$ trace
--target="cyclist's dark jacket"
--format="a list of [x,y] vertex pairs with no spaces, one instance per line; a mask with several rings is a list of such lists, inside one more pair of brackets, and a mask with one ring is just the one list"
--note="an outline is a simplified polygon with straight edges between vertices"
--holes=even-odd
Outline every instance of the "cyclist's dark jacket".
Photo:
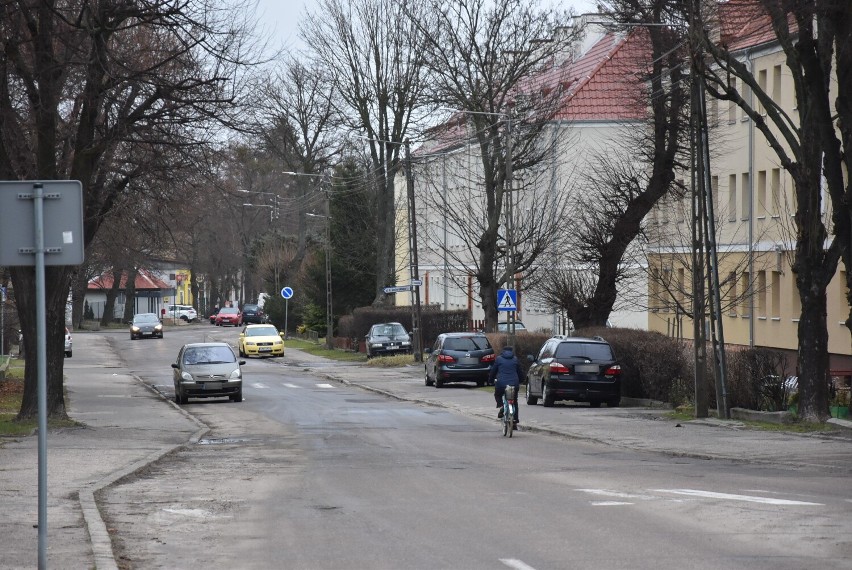
[[506,347],[496,359],[489,372],[489,380],[494,383],[505,386],[511,385],[518,386],[524,377],[524,373],[518,360],[511,347]]

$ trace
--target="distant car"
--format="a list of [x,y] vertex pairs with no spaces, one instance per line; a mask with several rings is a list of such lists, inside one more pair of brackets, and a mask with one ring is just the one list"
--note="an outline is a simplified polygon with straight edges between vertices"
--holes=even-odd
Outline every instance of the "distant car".
[[130,339],[133,340],[139,339],[144,337],[163,338],[163,326],[158,316],[154,313],[138,313],[133,318],[130,324]]
[[239,336],[238,345],[238,352],[240,357],[259,356],[284,356],[284,344],[279,332],[274,325],[268,324],[249,324],[244,327]]
[[219,342],[185,344],[180,350],[176,361],[172,364],[175,399],[178,404],[186,404],[189,398],[229,397],[231,401],[238,402],[242,401],[242,373],[241,366],[245,364],[245,360],[238,360],[232,349],[227,343]]
[[223,307],[218,312],[214,320],[214,324],[217,326],[224,326],[228,325],[233,326],[240,326],[242,322],[241,314],[240,310],[234,307]]
[[65,331],[64,350],[65,357],[72,358],[72,337],[68,327],[65,327]]
[[605,402],[610,407],[618,406],[620,402],[621,369],[609,344],[601,337],[588,338],[582,337],[553,337],[546,341],[536,357],[528,355],[531,365],[527,373],[526,397],[527,404],[534,405],[542,398],[544,406],[553,406],[555,401],[568,400],[589,402],[592,407],[598,407]]
[[[509,333],[511,330],[511,322],[497,322],[497,332],[504,333]],[[514,321],[514,328],[516,333],[521,332],[528,332],[528,330],[525,326],[521,321]]]
[[368,358],[379,356],[399,354],[410,354],[412,350],[411,338],[403,326],[397,322],[391,322],[389,323],[382,323],[373,325],[366,336],[366,353]]
[[242,323],[248,323],[263,324],[268,322],[268,318],[264,311],[256,304],[245,304],[242,309]]
[[166,316],[169,318],[182,320],[186,322],[192,322],[198,319],[197,311],[191,305],[169,305],[167,308],[167,312]]
[[478,387],[487,385],[490,368],[495,360],[495,353],[485,334],[481,333],[445,333],[438,336],[432,348],[426,349],[427,357],[425,363],[425,383],[428,387],[434,384],[438,389],[447,382],[468,381],[474,381]]

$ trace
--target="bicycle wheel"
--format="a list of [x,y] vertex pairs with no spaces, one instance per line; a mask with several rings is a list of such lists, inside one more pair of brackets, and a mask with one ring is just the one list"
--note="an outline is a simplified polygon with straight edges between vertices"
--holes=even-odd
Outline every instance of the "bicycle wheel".
[[504,437],[508,434],[509,427],[508,427],[511,422],[507,421],[506,417],[505,408],[504,409],[504,415],[501,421],[502,421],[502,433]]
[[514,412],[510,406],[507,406],[506,412],[504,414],[504,418],[508,418],[505,423],[507,427],[503,428],[508,432],[508,437],[511,438],[513,433],[514,427]]

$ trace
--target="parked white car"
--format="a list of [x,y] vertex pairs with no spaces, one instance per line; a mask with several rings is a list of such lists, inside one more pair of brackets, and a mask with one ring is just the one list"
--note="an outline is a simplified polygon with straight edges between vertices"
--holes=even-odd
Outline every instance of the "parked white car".
[[196,310],[192,306],[186,305],[167,305],[167,311],[166,318],[170,318],[174,319],[178,318],[187,322],[194,322],[198,317]]

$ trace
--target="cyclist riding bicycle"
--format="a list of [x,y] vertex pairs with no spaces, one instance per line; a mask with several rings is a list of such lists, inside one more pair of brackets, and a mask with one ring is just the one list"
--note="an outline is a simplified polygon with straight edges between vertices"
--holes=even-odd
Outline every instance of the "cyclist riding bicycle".
[[[494,396],[496,404],[499,409],[498,418],[503,418],[503,395],[507,386],[514,386],[518,394],[520,385],[525,379],[525,375],[518,359],[514,354],[514,350],[512,346],[507,346],[503,348],[501,355],[496,358],[489,372],[489,381],[493,382],[495,387]],[[517,424],[519,420],[518,415],[518,406],[515,406],[515,413],[514,422]]]

